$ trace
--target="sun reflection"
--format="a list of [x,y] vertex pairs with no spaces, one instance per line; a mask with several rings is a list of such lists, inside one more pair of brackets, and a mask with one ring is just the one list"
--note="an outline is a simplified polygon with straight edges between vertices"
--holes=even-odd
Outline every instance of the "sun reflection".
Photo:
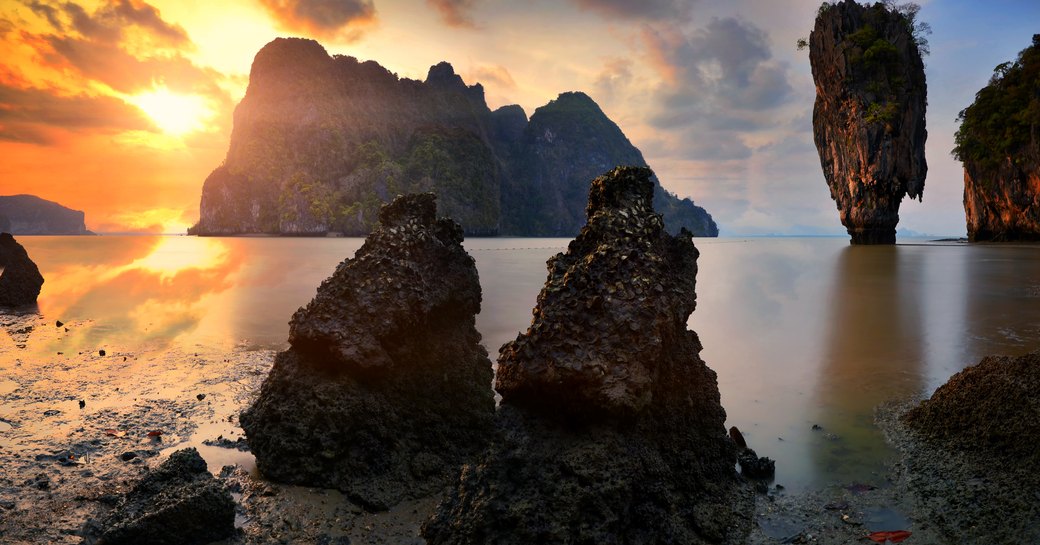
[[166,281],[181,273],[192,269],[205,270],[219,269],[228,259],[228,251],[226,245],[215,239],[201,238],[197,239],[182,237],[162,237],[149,254],[113,271],[111,275],[116,276],[130,270],[141,270],[156,274],[162,281]]
[[172,92],[167,87],[156,87],[154,90],[131,97],[129,101],[138,107],[150,117],[163,132],[176,136],[182,136],[190,132],[201,130],[205,128],[204,124],[213,114],[202,96],[194,95],[185,95]]

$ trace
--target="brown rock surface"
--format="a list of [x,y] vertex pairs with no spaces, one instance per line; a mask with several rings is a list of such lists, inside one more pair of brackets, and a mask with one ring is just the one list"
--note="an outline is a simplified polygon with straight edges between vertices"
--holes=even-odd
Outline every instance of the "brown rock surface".
[[475,327],[475,316],[480,310],[481,293],[474,261],[462,247],[462,229],[450,219],[436,219],[435,197],[430,193],[400,197],[381,209],[380,223],[353,259],[345,260],[319,288],[314,300],[295,314],[290,325],[290,349],[279,354],[256,402],[241,414],[241,423],[260,470],[274,481],[341,489],[353,500],[372,510],[385,510],[402,499],[419,497],[440,489],[468,457],[483,448],[491,429],[494,406],[491,364]]
[[422,532],[430,544],[741,543],[749,521],[748,489],[735,472],[736,448],[727,435],[715,373],[699,358],[700,340],[685,324],[695,305],[696,249],[687,230],[671,237],[652,207],[653,185],[649,168],[619,167],[591,182],[586,225],[566,251],[548,260],[549,276],[539,297],[530,329],[501,348],[496,388],[502,394],[494,441],[478,462],[464,467],[460,481]]
[[920,199],[923,193],[927,168],[925,157],[925,128],[926,86],[922,58],[913,33],[913,24],[906,16],[879,3],[869,6],[847,1],[822,6],[809,39],[810,59],[817,92],[813,116],[814,136],[825,178],[839,210],[841,222],[847,229],[854,244],[894,244],[899,207],[904,195]]

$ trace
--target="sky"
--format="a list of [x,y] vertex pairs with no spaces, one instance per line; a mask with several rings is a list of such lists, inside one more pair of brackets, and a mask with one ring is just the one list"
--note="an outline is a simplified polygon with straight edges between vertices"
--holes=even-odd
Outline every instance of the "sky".
[[[528,114],[565,91],[585,91],[639,148],[667,190],[692,199],[712,213],[723,235],[844,234],[826,186],[812,138],[811,116],[815,92],[807,53],[794,45],[811,31],[819,0],[226,0],[0,0],[0,195],[30,193],[86,212],[87,227],[98,232],[182,232],[197,220],[202,182],[226,155],[234,107],[244,94],[253,57],[262,46],[280,35],[318,39],[330,53],[377,61],[401,77],[424,79],[429,67],[446,59],[468,83],[482,83],[490,108],[519,103]],[[898,228],[914,234],[962,236],[965,232],[962,168],[951,155],[958,111],[969,105],[996,65],[1014,58],[1040,29],[1040,3],[1033,0],[924,0],[918,17],[931,25],[930,55],[925,58],[928,93],[927,177],[923,202],[904,200]]]

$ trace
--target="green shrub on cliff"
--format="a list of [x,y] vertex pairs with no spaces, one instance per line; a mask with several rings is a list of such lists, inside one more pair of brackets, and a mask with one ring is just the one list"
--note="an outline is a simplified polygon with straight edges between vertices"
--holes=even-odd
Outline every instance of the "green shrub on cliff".
[[1040,130],[1040,33],[1033,36],[1031,45],[1019,53],[1015,61],[1003,63],[996,67],[988,85],[978,92],[973,103],[958,114],[960,126],[955,136],[955,148],[951,151],[957,159],[966,163],[972,163],[985,170],[995,169],[1007,159],[1020,160],[1016,154],[1036,139]]

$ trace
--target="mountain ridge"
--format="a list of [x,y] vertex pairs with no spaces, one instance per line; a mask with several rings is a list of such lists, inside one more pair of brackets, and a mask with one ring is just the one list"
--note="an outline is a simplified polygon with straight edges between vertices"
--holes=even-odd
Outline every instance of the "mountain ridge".
[[[263,47],[255,57],[246,94],[235,110],[233,129],[226,158],[206,179],[200,201],[200,220],[188,233],[207,236],[259,233],[291,235],[367,234],[374,224],[380,206],[398,194],[431,191],[438,193],[441,213],[458,221],[469,235],[572,236],[581,228],[585,197],[592,179],[619,164],[647,166],[640,152],[585,93],[564,93],[528,117],[516,104],[489,110],[481,84],[467,85],[447,61],[432,65],[424,81],[400,78],[374,61],[362,62],[351,56],[331,55],[316,41],[298,38],[278,38]],[[717,227],[708,213],[688,199],[681,200],[663,189],[655,177],[655,191],[670,230],[686,227],[699,236],[717,236]]]

